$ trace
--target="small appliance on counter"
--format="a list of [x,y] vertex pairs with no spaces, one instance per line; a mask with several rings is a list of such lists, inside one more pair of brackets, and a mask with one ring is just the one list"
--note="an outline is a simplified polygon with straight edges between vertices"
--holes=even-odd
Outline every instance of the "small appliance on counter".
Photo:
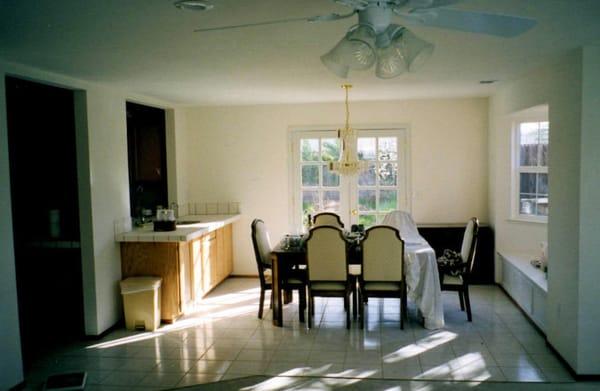
[[157,232],[173,231],[176,230],[176,226],[175,211],[172,209],[157,209],[156,214],[156,218],[154,222],[154,231]]

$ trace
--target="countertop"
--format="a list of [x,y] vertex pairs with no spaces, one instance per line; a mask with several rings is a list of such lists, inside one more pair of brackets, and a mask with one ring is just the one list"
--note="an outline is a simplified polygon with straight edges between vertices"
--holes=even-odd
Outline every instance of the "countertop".
[[[137,228],[131,231],[116,235],[117,242],[186,242],[216,230],[239,219],[240,215],[236,214],[234,215],[190,215],[179,218],[176,230],[165,232],[154,232],[151,225],[143,228]],[[179,223],[187,221],[198,221],[198,223],[185,225],[179,225]]]

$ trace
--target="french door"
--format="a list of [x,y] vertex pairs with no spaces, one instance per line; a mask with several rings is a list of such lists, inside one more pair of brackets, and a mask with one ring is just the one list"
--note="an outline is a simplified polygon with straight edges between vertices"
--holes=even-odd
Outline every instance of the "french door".
[[293,220],[295,230],[301,230],[308,215],[324,211],[329,211],[338,213],[347,227],[353,224],[363,224],[367,227],[381,222],[383,218],[389,211],[399,209],[410,211],[408,167],[408,143],[406,130],[402,129],[370,130],[364,129],[358,131],[357,144],[358,158],[367,162],[367,168],[355,176],[342,176],[328,169],[328,162],[339,159],[340,151],[340,142],[335,131],[293,131],[292,143]]

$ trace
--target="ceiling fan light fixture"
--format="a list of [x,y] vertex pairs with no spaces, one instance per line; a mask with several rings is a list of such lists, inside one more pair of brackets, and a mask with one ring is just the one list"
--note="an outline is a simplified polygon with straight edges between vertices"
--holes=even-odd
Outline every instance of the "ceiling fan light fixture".
[[370,26],[359,24],[351,28],[343,40],[344,42],[341,47],[343,59],[350,69],[357,70],[364,70],[370,68],[376,62],[375,47],[375,32]]
[[404,56],[397,46],[391,45],[386,48],[377,49],[377,57],[378,59],[376,64],[375,73],[378,78],[385,79],[390,79],[399,76],[407,70],[407,65]]
[[407,29],[404,29],[400,40],[403,54],[404,54],[408,68],[408,71],[413,72],[421,68],[434,51],[434,45],[418,37],[413,33]]
[[340,57],[339,53],[339,49],[340,43],[338,45],[328,52],[320,57],[321,61],[330,71],[336,75],[341,78],[347,78],[349,70],[349,68],[343,61]]

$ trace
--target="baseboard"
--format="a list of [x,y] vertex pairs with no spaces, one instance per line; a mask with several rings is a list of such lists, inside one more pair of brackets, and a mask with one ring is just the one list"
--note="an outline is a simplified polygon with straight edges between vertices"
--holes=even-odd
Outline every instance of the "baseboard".
[[92,341],[99,340],[103,338],[112,332],[119,328],[124,328],[125,324],[124,319],[120,319],[118,322],[101,333],[97,335],[85,335],[84,339]]

